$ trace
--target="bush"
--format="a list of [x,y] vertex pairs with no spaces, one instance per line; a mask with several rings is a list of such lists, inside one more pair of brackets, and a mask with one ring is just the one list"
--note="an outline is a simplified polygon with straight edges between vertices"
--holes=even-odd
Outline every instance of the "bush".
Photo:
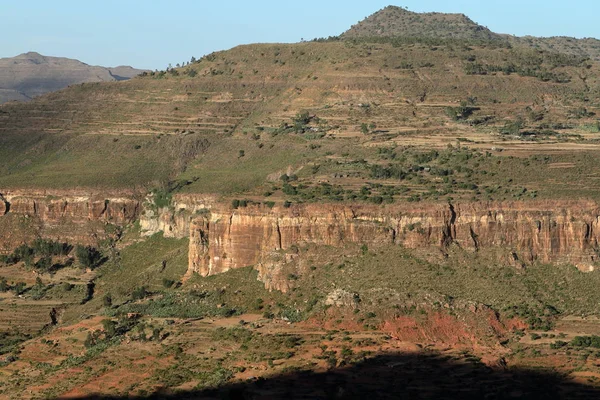
[[112,298],[111,294],[106,294],[103,298],[103,303],[104,307],[111,307],[112,305]]
[[141,300],[147,297],[149,294],[145,286],[141,286],[133,291],[131,295],[131,299],[135,301],[136,300]]
[[593,335],[591,336],[577,336],[569,343],[573,346],[578,347],[587,347],[600,348],[600,336]]
[[62,243],[55,241],[53,241],[39,238],[34,241],[33,246],[33,250],[36,255],[44,257],[55,256],[68,255],[72,249],[72,246],[66,243]]
[[24,282],[19,282],[15,284],[12,289],[15,294],[18,295],[19,295],[23,294],[26,290],[26,283]]
[[0,292],[7,292],[10,288],[10,287],[7,282],[5,278],[3,277],[1,277],[0,280]]
[[468,106],[466,102],[461,102],[461,105],[458,107],[446,107],[446,113],[452,120],[457,121],[465,120],[469,118],[477,109],[473,107]]
[[107,319],[102,321],[102,324],[105,335],[107,339],[109,339],[115,336],[116,336],[117,330],[117,323],[111,320]]
[[82,246],[78,245],[75,250],[76,257],[78,261],[82,267],[87,268],[93,269],[100,265],[102,261],[102,254],[94,248],[89,246]]
[[164,288],[168,289],[172,287],[175,283],[175,281],[170,279],[164,278],[163,277],[162,283]]
[[283,186],[282,190],[284,194],[289,195],[297,195],[298,193],[296,187],[293,186],[287,183],[286,182]]
[[34,264],[34,268],[39,271],[45,272],[49,272],[52,270],[53,262],[51,257],[50,256],[46,256],[41,258]]
[[66,292],[68,292],[72,290],[74,286],[71,283],[67,282],[63,282],[61,285],[62,290]]
[[553,349],[558,349],[567,346],[568,343],[567,342],[558,340],[553,343],[550,344],[550,348]]

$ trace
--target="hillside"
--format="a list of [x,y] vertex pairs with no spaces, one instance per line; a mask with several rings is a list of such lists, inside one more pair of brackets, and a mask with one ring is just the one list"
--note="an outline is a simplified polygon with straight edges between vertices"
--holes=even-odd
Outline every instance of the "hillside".
[[[599,100],[597,64],[574,57],[493,46],[459,48],[450,44],[433,47],[424,43],[357,43],[332,42],[243,46],[211,55],[190,66],[167,72],[154,73],[125,82],[77,85],[26,104],[8,104],[0,108],[2,123],[1,150],[10,161],[2,165],[0,184],[7,188],[34,187],[152,187],[168,181],[190,182],[184,190],[206,193],[263,193],[271,184],[268,177],[281,175],[290,168],[306,173],[315,165],[321,165],[320,174],[342,174],[335,184],[352,187],[359,185],[357,178],[368,179],[372,165],[382,164],[381,147],[401,148],[414,145],[417,153],[433,148],[443,149],[461,139],[480,152],[503,146],[510,155],[528,156],[533,151],[552,152],[553,143],[566,142],[592,150],[598,146],[592,133]],[[545,190],[537,175],[516,176],[519,183]],[[518,137],[500,134],[506,126],[519,120]],[[305,111],[309,116],[296,121],[303,126],[295,127],[295,118]],[[576,182],[565,176],[563,190]],[[367,163],[350,165],[350,161],[362,159]],[[589,167],[576,173],[593,174]],[[548,196],[558,193],[547,189]]]
[[42,94],[62,89],[70,85],[88,82],[105,82],[125,80],[130,79],[144,71],[131,68],[133,67],[122,66],[114,68],[108,68],[88,65],[73,59],[44,56],[34,52],[30,52],[11,58],[0,59],[0,104],[12,100],[26,101]]

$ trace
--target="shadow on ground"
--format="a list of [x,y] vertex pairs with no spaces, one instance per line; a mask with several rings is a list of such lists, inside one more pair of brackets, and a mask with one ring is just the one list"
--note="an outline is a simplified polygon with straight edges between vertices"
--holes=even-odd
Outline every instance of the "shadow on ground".
[[537,399],[600,399],[600,389],[572,382],[564,376],[548,370],[535,370],[490,368],[473,359],[469,361],[456,361],[447,356],[429,355],[390,354],[376,357],[362,362],[321,373],[306,371],[296,371],[264,379],[252,380],[240,383],[229,384],[217,389],[180,392],[176,393],[166,391],[146,397],[90,396],[83,399],[96,400],[137,399],[141,400],[164,399],[351,399]]

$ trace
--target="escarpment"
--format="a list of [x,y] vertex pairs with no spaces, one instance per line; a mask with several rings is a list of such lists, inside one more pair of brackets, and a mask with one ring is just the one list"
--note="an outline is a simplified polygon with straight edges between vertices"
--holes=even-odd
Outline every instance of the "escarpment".
[[188,272],[208,276],[247,266],[255,266],[259,271],[259,277],[267,283],[277,274],[278,263],[293,261],[298,255],[289,250],[308,245],[340,247],[351,244],[382,245],[400,245],[410,249],[429,248],[447,254],[453,246],[472,252],[494,250],[507,264],[524,265],[538,261],[548,263],[572,263],[585,272],[593,269],[599,253],[600,225],[600,205],[590,201],[485,202],[452,204],[410,203],[381,206],[358,204],[298,204],[289,208],[254,205],[234,210],[224,201],[205,195],[175,195],[167,207],[159,208],[150,201],[127,197],[67,194],[61,197],[44,194],[3,193],[0,224],[3,229],[2,250],[6,251],[23,242],[25,236],[44,236],[78,242],[89,242],[105,226],[110,224],[124,226],[139,219],[143,234],[149,235],[163,230],[165,237],[189,238],[189,263]]
[[438,248],[445,253],[450,246],[458,246],[466,250],[475,252],[485,249],[499,249],[506,261],[527,264],[537,261],[573,263],[583,270],[591,270],[597,259],[598,240],[600,235],[600,210],[597,204],[589,202],[516,202],[512,203],[480,203],[451,205],[391,206],[387,207],[335,205],[300,205],[290,209],[268,209],[254,207],[238,210],[212,210],[209,217],[195,218],[190,225],[190,240],[189,267],[191,271],[207,276],[246,266],[262,264],[271,253],[307,244],[342,246],[346,244],[393,244],[415,249],[427,247]]
[[115,193],[111,194],[95,194],[71,191],[59,192],[28,192],[15,191],[3,193],[0,197],[0,252],[9,252],[17,246],[30,241],[38,237],[43,237],[75,243],[90,244],[105,236],[108,225],[124,226],[138,219],[142,206],[142,201],[131,194],[124,195]]

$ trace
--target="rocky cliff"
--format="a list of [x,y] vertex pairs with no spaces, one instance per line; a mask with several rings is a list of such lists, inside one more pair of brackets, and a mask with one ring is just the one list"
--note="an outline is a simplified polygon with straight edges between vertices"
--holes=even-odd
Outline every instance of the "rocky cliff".
[[93,242],[105,226],[123,226],[139,219],[145,236],[162,230],[166,237],[189,237],[189,272],[207,276],[222,273],[229,270],[254,265],[259,271],[259,277],[271,288],[286,289],[272,281],[277,280],[279,266],[298,257],[292,250],[304,245],[343,246],[352,244],[381,245],[399,245],[414,249],[425,248],[436,249],[445,255],[454,245],[469,251],[495,250],[505,262],[519,267],[537,261],[551,263],[571,263],[584,271],[592,271],[597,261],[600,232],[600,207],[596,202],[580,201],[547,201],[447,204],[408,203],[385,206],[325,204],[294,205],[290,208],[258,206],[234,209],[213,197],[197,195],[175,195],[169,207],[158,209],[147,199],[141,199],[131,194],[125,196],[72,193],[6,193],[0,197],[0,227],[2,231],[0,249],[6,251],[32,237],[43,236],[80,243]]
[[43,237],[75,243],[92,244],[105,235],[107,226],[124,226],[137,220],[143,203],[132,194],[106,193],[102,194],[71,191],[55,192],[28,192],[14,191],[0,193],[0,252],[8,252],[24,242],[28,242],[37,237]]
[[523,265],[537,261],[573,263],[584,271],[592,270],[597,259],[598,242],[600,235],[600,209],[595,202],[516,202],[512,203],[490,203],[425,205],[378,207],[370,206],[306,205],[285,209],[268,209],[254,206],[239,210],[220,210],[215,206],[209,216],[194,218],[190,226],[189,270],[207,276],[250,265],[257,265],[262,273],[271,254],[307,244],[338,246],[356,243],[369,245],[394,244],[412,248],[433,247],[445,252],[453,245],[475,252],[485,249],[498,249],[504,261],[516,265]]

